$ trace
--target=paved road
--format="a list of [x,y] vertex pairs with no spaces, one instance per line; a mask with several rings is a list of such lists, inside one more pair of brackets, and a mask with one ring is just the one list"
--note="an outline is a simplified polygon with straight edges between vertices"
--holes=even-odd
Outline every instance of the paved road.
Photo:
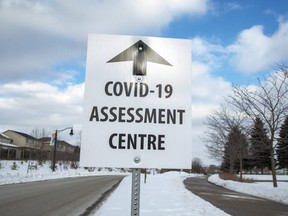
[[215,206],[221,209],[227,213],[233,216],[288,216],[288,205],[285,205],[271,201],[241,193],[235,192],[210,183],[207,181],[206,177],[192,177],[194,178],[189,178],[184,181],[185,186],[196,195],[209,202]]
[[24,216],[61,216],[67,215],[71,216],[76,215],[87,215],[90,210],[97,205],[97,201],[101,198],[103,193],[115,186],[123,179],[123,176],[99,176],[95,177],[88,177],[70,178],[59,180],[53,180],[21,184],[4,185],[0,186],[0,216],[17,216],[19,215]]

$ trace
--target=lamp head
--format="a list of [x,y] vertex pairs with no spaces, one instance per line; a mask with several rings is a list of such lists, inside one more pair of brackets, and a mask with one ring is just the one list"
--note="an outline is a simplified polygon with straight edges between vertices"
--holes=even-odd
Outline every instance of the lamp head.
[[73,134],[74,136],[73,129],[74,128],[71,128],[71,130],[69,134],[72,136]]

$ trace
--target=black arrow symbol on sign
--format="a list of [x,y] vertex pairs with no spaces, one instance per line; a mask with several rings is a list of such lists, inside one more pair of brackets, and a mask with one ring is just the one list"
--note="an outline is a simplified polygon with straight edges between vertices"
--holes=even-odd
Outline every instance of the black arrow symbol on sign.
[[172,65],[152,49],[141,40],[139,40],[139,41],[116,56],[107,62],[107,63],[116,62],[129,61],[133,61],[133,75],[137,75],[144,76],[146,75],[147,61],[151,62],[156,63],[172,66]]

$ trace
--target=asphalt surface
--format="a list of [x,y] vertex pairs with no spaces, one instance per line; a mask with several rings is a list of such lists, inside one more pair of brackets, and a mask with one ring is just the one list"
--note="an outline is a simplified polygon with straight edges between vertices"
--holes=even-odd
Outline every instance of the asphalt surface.
[[88,177],[70,178],[58,180],[51,180],[31,183],[4,185],[0,186],[0,216],[17,216],[19,215],[24,216],[71,216],[86,216],[96,207],[103,198],[106,195],[114,189],[120,183],[124,176],[95,176],[93,177]]
[[234,216],[288,216],[288,205],[281,204],[276,202],[252,196],[242,193],[235,192],[213,184],[207,181],[207,177],[192,177],[194,178],[189,178],[184,181],[186,188],[192,192],[192,193],[209,202],[213,205],[222,210],[228,214]]

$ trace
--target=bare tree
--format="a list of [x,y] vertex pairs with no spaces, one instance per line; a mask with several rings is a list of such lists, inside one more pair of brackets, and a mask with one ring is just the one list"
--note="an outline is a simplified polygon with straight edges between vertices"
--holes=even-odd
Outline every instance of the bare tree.
[[275,159],[274,159],[277,140],[276,135],[280,127],[281,122],[283,122],[285,117],[288,112],[288,69],[286,65],[277,65],[277,71],[273,74],[272,74],[267,78],[263,80],[258,79],[259,88],[253,89],[249,88],[249,86],[243,87],[235,85],[233,87],[233,94],[229,97],[231,102],[240,112],[244,112],[251,120],[255,120],[258,117],[262,118],[268,130],[269,138],[266,144],[270,150],[271,160],[271,167],[273,183],[273,187],[277,187],[277,182],[275,166]]
[[192,172],[200,174],[200,173],[204,173],[204,170],[201,159],[196,157],[197,158],[193,158],[192,163]]
[[40,128],[37,127],[37,128],[32,129],[30,135],[36,138],[40,138],[48,136],[49,133],[47,132],[45,128],[40,129]]
[[202,139],[206,144],[205,144],[207,151],[211,158],[216,159],[214,160],[222,161],[224,154],[224,146],[227,140],[227,136],[229,132],[229,126],[226,122],[230,123],[230,119],[228,118],[227,120],[227,110],[226,106],[222,105],[221,105],[219,109],[216,109],[211,112],[213,113],[209,115],[204,123],[207,127],[207,129],[205,132],[203,137],[201,137]]
[[[245,131],[244,128],[245,119],[242,112],[235,112],[232,108],[227,105],[221,105],[219,109],[214,110],[210,116],[209,115],[205,123],[207,127],[203,138],[201,139],[207,144],[205,144],[207,151],[211,158],[218,160],[228,160],[229,168],[229,172],[234,172],[234,166],[237,159],[240,161],[241,168],[239,173],[242,173],[242,161],[245,155],[243,154],[248,150],[243,148],[247,146],[241,141],[246,142],[242,137],[238,137],[231,139],[231,131],[237,127],[240,131]],[[229,143],[229,148],[227,148],[227,143]]]

